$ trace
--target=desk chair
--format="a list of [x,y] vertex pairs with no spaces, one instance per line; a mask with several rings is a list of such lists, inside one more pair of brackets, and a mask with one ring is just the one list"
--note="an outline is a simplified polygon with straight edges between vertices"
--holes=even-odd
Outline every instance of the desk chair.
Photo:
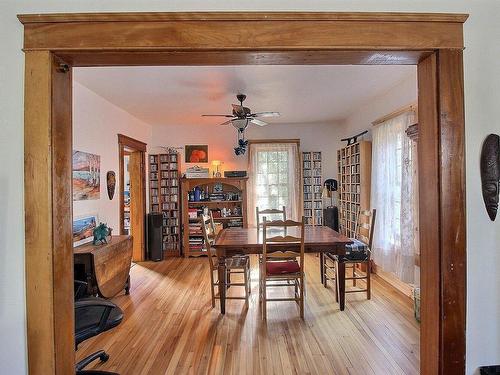
[[[346,293],[366,292],[367,299],[371,299],[371,253],[376,214],[376,208],[371,211],[360,211],[357,219],[355,231],[355,237],[352,244],[346,246],[346,254],[343,256],[338,256],[327,253],[321,253],[323,260],[323,270],[322,268],[324,286],[326,289],[328,280],[335,281],[336,286],[335,291],[336,300],[338,303],[338,262],[342,262],[346,264],[346,268],[352,268],[352,277],[346,277],[345,280],[352,280],[355,287],[357,280],[366,280],[366,289],[357,289],[345,290]],[[363,264],[366,268],[364,275],[356,275],[356,265]]]
[[[246,255],[226,258],[226,266],[227,272],[226,279],[222,286],[227,289],[231,286],[243,286],[245,290],[245,296],[226,296],[226,299],[244,299],[247,307],[249,303],[249,296],[251,292],[250,281],[250,258]],[[215,308],[215,299],[218,299],[220,295],[220,288],[218,294],[215,293],[215,288],[220,286],[219,281],[216,275],[218,274],[218,261],[215,251],[212,246],[215,239],[215,228],[212,214],[211,211],[209,215],[201,215],[200,219],[204,240],[204,245],[206,249],[210,268],[211,296],[212,308]],[[231,282],[231,274],[242,274],[244,279],[244,283],[238,282]],[[215,257],[217,261],[213,261]]]
[[[83,282],[75,282],[75,298],[79,298],[75,300],[75,349],[77,349],[79,344],[88,339],[113,328],[119,325],[123,318],[123,312],[119,307],[110,301],[96,297],[90,297],[80,298],[82,287]],[[76,375],[120,375],[116,373],[96,370],[82,370],[89,364],[99,358],[103,363],[109,359],[109,355],[103,350],[99,350],[77,363],[75,367]]]
[[[302,221],[298,222],[290,220],[284,221],[279,220],[268,222],[264,217],[263,226],[263,250],[260,275],[260,298],[262,305],[262,316],[264,320],[267,318],[267,301],[294,301],[299,305],[300,313],[300,317],[304,319],[304,294],[305,290],[304,277],[304,219],[302,216]],[[267,298],[267,287],[284,287],[294,286],[294,297],[286,298]],[[298,237],[287,234],[287,229],[296,227],[301,236]],[[288,249],[291,247],[295,249],[298,245],[299,251]]]

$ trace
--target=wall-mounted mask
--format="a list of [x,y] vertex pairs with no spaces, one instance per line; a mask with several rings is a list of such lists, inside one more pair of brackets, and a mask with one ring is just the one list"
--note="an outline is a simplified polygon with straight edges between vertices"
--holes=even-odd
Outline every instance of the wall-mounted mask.
[[482,186],[483,199],[486,207],[487,212],[491,220],[494,221],[498,211],[500,187],[500,136],[496,134],[490,134],[485,140],[482,147],[480,167]]
[[116,179],[115,172],[113,171],[108,171],[107,174],[107,186],[108,196],[110,200],[112,200],[114,196],[115,191]]

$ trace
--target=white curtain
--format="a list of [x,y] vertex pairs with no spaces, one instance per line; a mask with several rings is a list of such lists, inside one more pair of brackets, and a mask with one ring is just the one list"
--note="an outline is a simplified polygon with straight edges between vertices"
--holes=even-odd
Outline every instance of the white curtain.
[[414,111],[410,111],[388,120],[378,125],[373,128],[372,159],[371,204],[377,211],[373,244],[373,256],[375,263],[385,271],[395,273],[398,278],[405,282],[414,283],[414,257],[416,252],[415,245],[415,217],[414,212],[416,208],[414,199],[415,189],[413,169],[413,161],[414,157],[410,138],[406,135],[405,131],[414,121]]
[[300,167],[298,143],[294,142],[284,142],[282,143],[250,143],[249,148],[249,162],[248,169],[249,173],[248,194],[248,208],[247,217],[249,226],[256,226],[256,221],[255,213],[256,207],[263,209],[286,207],[287,219],[299,220],[302,212],[300,204]]

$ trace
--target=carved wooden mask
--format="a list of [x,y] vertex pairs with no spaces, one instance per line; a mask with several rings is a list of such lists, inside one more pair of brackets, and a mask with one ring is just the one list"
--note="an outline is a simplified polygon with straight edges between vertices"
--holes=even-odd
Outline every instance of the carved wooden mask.
[[480,167],[483,199],[489,216],[492,221],[494,221],[498,211],[500,187],[500,136],[496,134],[490,134],[485,140],[482,147]]

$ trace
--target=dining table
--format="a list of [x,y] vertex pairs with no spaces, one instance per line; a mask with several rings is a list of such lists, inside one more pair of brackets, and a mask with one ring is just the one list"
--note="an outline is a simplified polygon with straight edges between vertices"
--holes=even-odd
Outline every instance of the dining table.
[[[221,313],[225,315],[226,295],[226,258],[239,255],[262,254],[263,250],[263,227],[249,227],[247,228],[235,227],[223,229],[218,233],[212,246],[215,249],[218,261],[218,272],[220,308]],[[353,243],[349,238],[326,226],[306,226],[304,229],[304,241],[305,253],[329,253],[340,256],[345,255],[345,251],[346,245]],[[338,277],[337,284],[339,299],[340,310],[343,311],[345,307],[345,263],[338,261]],[[273,228],[273,236],[282,235],[286,234],[291,236],[300,237],[300,228],[294,227],[288,228]],[[277,251],[284,250],[299,250],[298,244],[279,243],[281,244],[273,244],[273,250]],[[268,236],[270,231],[268,228]]]

